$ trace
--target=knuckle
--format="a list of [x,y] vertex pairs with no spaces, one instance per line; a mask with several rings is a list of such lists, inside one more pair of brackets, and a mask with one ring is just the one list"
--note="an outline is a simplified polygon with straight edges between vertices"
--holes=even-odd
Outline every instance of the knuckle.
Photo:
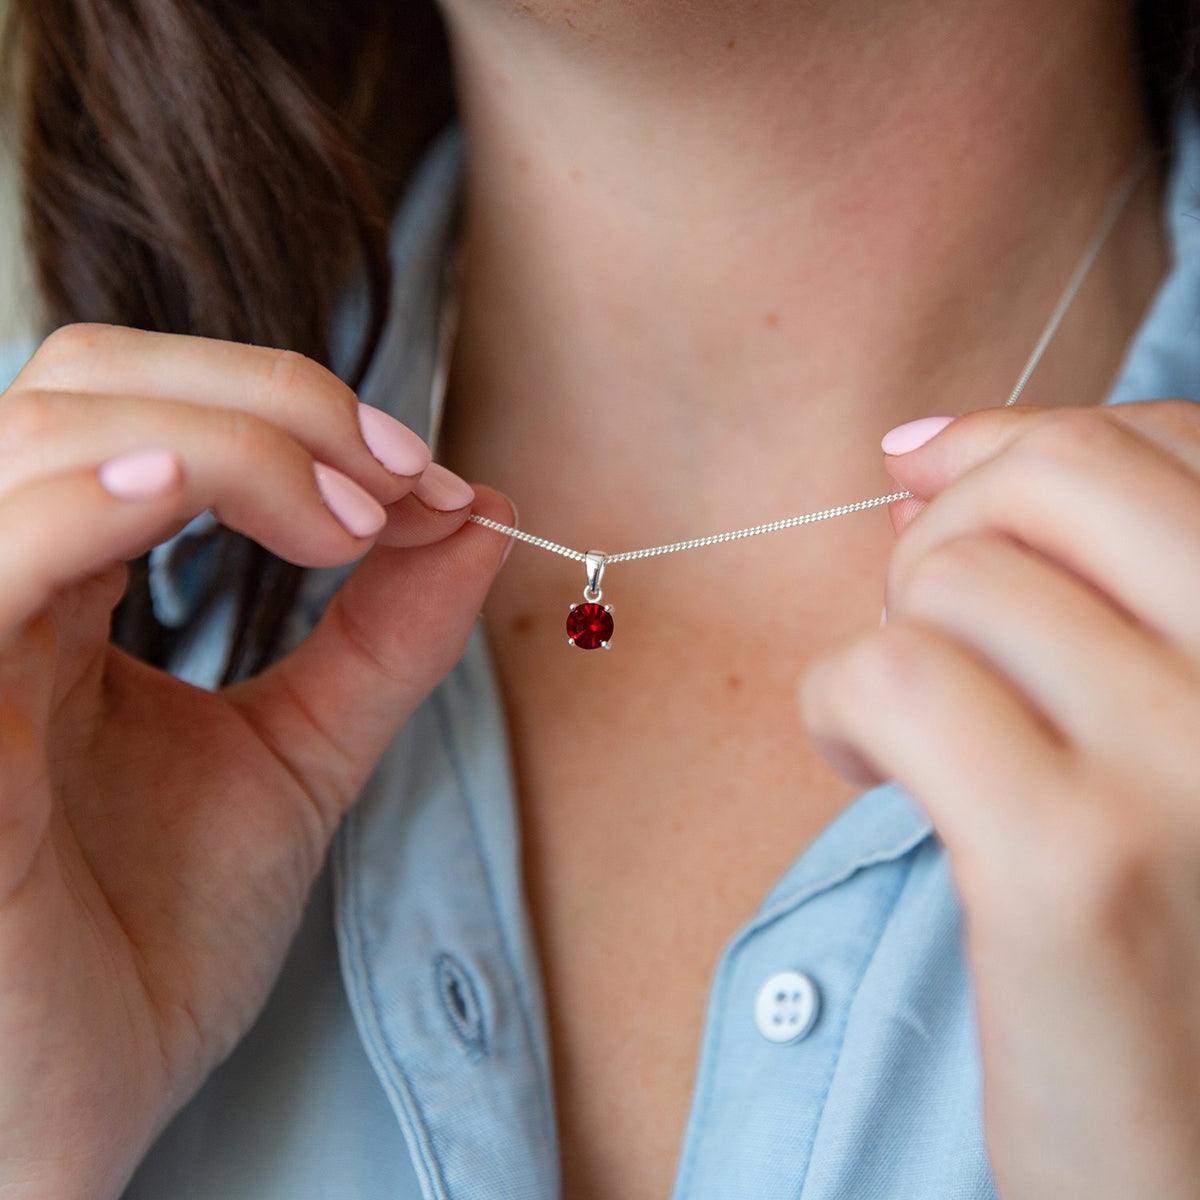
[[277,432],[268,422],[252,413],[237,409],[228,409],[221,414],[221,437],[227,453],[236,461],[266,461],[268,455],[278,455],[279,445],[284,439],[280,436],[271,436]]
[[270,350],[271,358],[267,373],[266,388],[269,399],[283,407],[310,400],[326,405],[332,401],[338,403],[349,414],[356,399],[351,389],[330,370],[312,358],[290,349]]
[[814,708],[825,713],[840,725],[861,715],[866,708],[875,709],[892,705],[905,690],[905,675],[918,655],[908,632],[897,628],[860,638],[821,664],[810,675],[807,692]]
[[278,349],[270,351],[270,364],[268,374],[270,386],[281,394],[287,395],[302,388],[311,378],[317,364],[306,356],[296,351],[288,349]]
[[1041,414],[1014,443],[1014,455],[1023,467],[1037,466],[1050,467],[1094,463],[1099,452],[1111,446],[1117,434],[1113,426],[1100,410],[1082,409],[1058,409]]
[[40,345],[26,369],[32,380],[45,379],[51,376],[62,385],[63,378],[78,370],[80,364],[92,358],[102,342],[115,327],[107,324],[91,322],[79,322],[61,326],[49,334]]
[[0,407],[0,448],[6,456],[16,456],[18,452],[27,451],[53,437],[65,428],[70,419],[67,410],[72,407],[68,398],[53,392],[37,388],[30,388],[6,396]]
[[93,348],[98,340],[106,335],[115,326],[99,322],[76,322],[63,325],[51,332],[42,343],[39,353],[51,355],[73,355]]
[[[230,409],[221,414],[216,436],[210,444],[212,452],[224,460],[222,476],[230,480],[255,476],[270,479],[275,488],[284,489],[293,503],[303,506],[319,502],[313,469],[314,461],[308,450],[285,431],[265,418],[246,410]],[[241,483],[230,484],[241,494]]]
[[1145,425],[1193,442],[1200,438],[1200,407],[1193,401],[1181,399],[1168,399],[1115,406],[1112,412],[1113,417],[1128,421],[1134,425]]
[[981,533],[955,537],[939,543],[918,556],[894,562],[889,573],[889,606],[915,606],[919,608],[939,608],[947,599],[951,600],[962,591],[965,585],[987,571],[989,564],[1000,548],[1001,538],[993,534]]

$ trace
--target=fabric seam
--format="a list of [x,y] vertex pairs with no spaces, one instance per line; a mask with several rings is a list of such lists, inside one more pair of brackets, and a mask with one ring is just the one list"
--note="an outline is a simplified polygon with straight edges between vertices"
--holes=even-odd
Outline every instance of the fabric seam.
[[818,1141],[826,1119],[830,1091],[838,1070],[846,1042],[846,1036],[854,1003],[860,992],[863,981],[872,964],[888,928],[894,920],[899,901],[910,879],[915,865],[916,855],[910,853],[890,898],[886,913],[875,934],[873,943],[854,982],[841,1022],[836,1052],[833,1056],[823,1084],[823,1100],[818,1118],[804,1158],[804,1171],[795,1200],[803,1200],[811,1171],[813,1153]]
[[[431,698],[455,775],[465,801],[472,837],[485,881],[485,887],[493,919],[500,936],[505,964],[508,969],[521,1018],[522,1029],[532,1057],[537,1061],[537,1055],[533,1054],[534,1038],[531,1016],[521,977],[516,970],[508,933],[501,918],[490,859],[485,852],[476,816],[476,794],[465,766],[446,706],[444,695],[439,689]],[[543,1078],[543,1092],[541,1106],[542,1130],[546,1148],[557,1158],[556,1135],[553,1119],[546,1106],[545,1091],[551,1082]]]
[[362,900],[358,872],[353,869],[352,845],[357,835],[357,814],[351,809],[342,826],[340,853],[344,884],[352,907],[347,924],[351,937],[350,967],[361,988],[360,992],[372,1037],[370,1041],[383,1061],[384,1073],[395,1099],[403,1111],[412,1132],[411,1146],[416,1148],[425,1177],[420,1181],[427,1200],[450,1200],[441,1164],[420,1107],[405,1071],[379,1017],[380,1005],[374,974],[368,963],[362,924]]

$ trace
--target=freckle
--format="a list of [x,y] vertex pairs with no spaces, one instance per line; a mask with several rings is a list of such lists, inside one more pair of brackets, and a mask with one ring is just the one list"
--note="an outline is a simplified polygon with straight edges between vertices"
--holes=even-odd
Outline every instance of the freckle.
[[530,170],[530,162],[528,158],[524,156],[518,156],[515,162],[517,169],[524,172]]
[[777,313],[768,313],[764,319],[764,323],[766,327],[774,329],[779,328],[780,319]]
[[734,37],[729,39],[726,43],[726,49],[731,50],[735,49],[737,44],[737,39]]
[[525,635],[533,631],[534,627],[534,620],[532,615],[528,613],[521,613],[512,620],[510,627],[512,634]]
[[736,691],[741,689],[743,685],[743,679],[738,675],[732,674],[727,677],[727,685],[730,691]]
[[509,86],[511,81],[505,73],[501,72],[497,72],[494,77],[496,84],[500,87],[505,88]]
[[584,177],[584,173],[578,168],[572,168],[570,172],[570,177],[573,181],[578,182],[582,181]]

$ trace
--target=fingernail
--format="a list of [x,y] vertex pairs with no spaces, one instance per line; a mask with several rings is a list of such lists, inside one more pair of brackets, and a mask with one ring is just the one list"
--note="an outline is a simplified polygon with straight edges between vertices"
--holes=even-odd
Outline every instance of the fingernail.
[[912,452],[926,443],[948,426],[955,418],[947,416],[936,416],[923,418],[906,423],[894,428],[884,435],[881,445],[885,454],[894,456]]
[[327,506],[334,516],[351,535],[358,538],[368,538],[379,532],[386,522],[386,514],[381,505],[355,482],[332,467],[319,463],[314,463],[314,472],[318,488]]
[[417,434],[385,412],[360,402],[358,406],[358,419],[364,441],[378,461],[394,474],[406,476],[418,476],[429,464],[430,454],[428,446]]
[[130,452],[111,459],[99,467],[99,480],[103,488],[113,496],[124,499],[147,499],[166,493],[178,480],[181,473],[181,463],[173,451],[157,448]]
[[430,462],[412,492],[417,499],[434,510],[446,512],[454,511],[472,503],[475,493],[471,486],[451,471],[439,464]]

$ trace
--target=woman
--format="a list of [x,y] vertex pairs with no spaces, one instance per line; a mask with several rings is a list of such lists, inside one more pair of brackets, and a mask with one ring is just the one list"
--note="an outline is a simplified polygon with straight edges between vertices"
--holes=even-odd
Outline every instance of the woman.
[[[375,10],[249,14],[225,5],[23,5],[16,46],[27,90],[31,219],[51,324],[82,317],[163,332],[74,324],[46,339],[0,403],[4,761],[0,901],[0,1191],[32,1197],[647,1197],[1194,1197],[1200,1172],[1200,767],[1195,602],[1200,596],[1200,420],[1185,402],[1097,408],[1098,402],[1198,394],[1187,120],[1170,162],[1145,156],[1172,133],[1189,49],[1185,6],[1015,0],[985,4],[444,0],[467,152],[462,235],[455,224],[459,144],[433,143],[392,223],[392,313],[380,331],[379,214],[405,163],[441,119],[437,103],[386,142],[364,78],[385,81],[407,42],[359,59]],[[704,535],[895,490],[912,492],[887,521],[877,512],[608,571],[613,653],[592,656],[562,644],[565,602],[600,581],[533,549],[479,526],[477,514],[542,536],[619,550]],[[1000,407],[1072,270],[1126,179],[1137,185],[1016,412]],[[304,579],[197,521],[134,572],[116,636],[203,690],[108,646],[109,620],[133,562],[205,511],[308,574]],[[365,171],[330,115],[331,96],[374,155]],[[372,405],[311,360],[260,347],[288,345],[337,366]],[[366,293],[339,290],[359,259]]]

